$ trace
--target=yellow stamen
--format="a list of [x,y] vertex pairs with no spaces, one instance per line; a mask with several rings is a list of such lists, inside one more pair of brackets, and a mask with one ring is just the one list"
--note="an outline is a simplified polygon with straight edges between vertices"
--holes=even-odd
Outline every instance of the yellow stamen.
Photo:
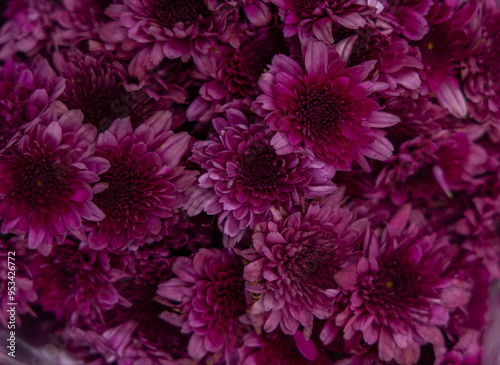
[[392,289],[390,288],[394,287],[394,282],[392,281],[387,281],[386,284],[387,288]]
[[429,42],[428,44],[428,48],[429,50],[433,50],[434,46],[434,43],[433,42]]

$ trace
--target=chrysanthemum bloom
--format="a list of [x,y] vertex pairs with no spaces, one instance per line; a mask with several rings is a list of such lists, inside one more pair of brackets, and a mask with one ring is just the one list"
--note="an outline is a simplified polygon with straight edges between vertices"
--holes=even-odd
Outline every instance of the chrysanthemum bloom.
[[33,272],[34,276],[35,288],[38,292],[39,296],[38,302],[45,311],[53,312],[57,319],[77,325],[87,324],[92,327],[103,323],[103,311],[113,308],[115,304],[125,301],[112,284],[128,274],[120,270],[128,264],[127,257],[113,257],[105,252],[98,252],[87,248],[79,248],[75,242],[67,240],[63,244],[56,246],[48,257],[38,255],[29,266]]
[[486,123],[489,135],[493,142],[500,142],[500,76],[498,70],[498,65],[500,61],[500,10],[496,10],[488,15],[481,23],[481,39],[473,50],[471,56],[462,63],[463,68],[461,74],[464,86],[464,92],[468,99],[468,106],[471,117],[480,122]]
[[402,120],[399,123],[391,127],[386,130],[388,138],[394,146],[397,151],[400,145],[405,142],[420,136],[424,138],[428,138],[440,132],[443,127],[440,125],[444,118],[449,113],[438,105],[431,102],[429,96],[419,96],[416,100],[407,95],[400,95],[402,96],[389,99],[384,101],[384,106],[386,111],[396,115]]
[[353,32],[354,34],[345,38],[335,36],[335,49],[348,66],[354,66],[370,60],[376,60],[377,62],[371,72],[371,81],[375,81],[387,83],[389,87],[380,93],[385,96],[397,96],[402,93],[409,90],[417,90],[421,84],[421,80],[416,70],[423,67],[420,54],[415,48],[410,46],[406,40],[395,35],[384,35],[378,29],[366,26]]
[[280,8],[280,16],[285,24],[284,33],[285,37],[291,37],[297,34],[304,34],[313,35],[322,42],[333,44],[332,27],[337,24],[350,29],[356,29],[362,27],[366,24],[366,17],[374,14],[382,10],[382,5],[379,1],[367,0],[356,1],[354,0],[269,0]]
[[194,146],[191,160],[199,164],[206,172],[200,176],[198,190],[191,196],[187,208],[188,215],[195,215],[203,210],[210,215],[218,214],[218,221],[221,231],[229,236],[226,245],[232,246],[241,239],[247,227],[251,229],[269,216],[271,207],[278,209],[282,205],[286,210],[299,203],[299,197],[312,198],[330,193],[336,189],[331,180],[334,173],[333,169],[328,169],[324,163],[314,160],[310,154],[300,151],[279,155],[271,145],[272,131],[261,123],[250,124],[243,113],[234,109],[227,109],[225,119],[221,117],[213,120],[216,131],[211,140],[197,142]]
[[11,56],[13,56],[18,52],[25,53],[28,57],[32,57],[37,53],[42,51],[52,45],[52,33],[55,28],[56,23],[52,17],[53,13],[61,8],[57,1],[50,0],[11,0],[5,13],[6,21],[2,26],[0,30],[0,60],[4,60]]
[[429,23],[425,17],[434,2],[431,0],[397,0],[380,0],[384,7],[383,12],[377,15],[376,20],[376,27],[383,29],[395,29],[398,34],[400,33],[409,40],[414,41],[421,40],[429,30]]
[[365,157],[384,160],[391,156],[393,148],[390,142],[384,137],[385,133],[379,129],[396,124],[399,120],[395,115],[380,111],[381,107],[368,96],[375,90],[381,90],[385,87],[378,82],[372,83],[365,80],[374,67],[377,61],[366,62],[358,66],[347,68],[336,52],[320,42],[312,41],[307,46],[304,60],[305,70],[296,62],[287,56],[279,55],[274,57],[269,71],[260,78],[259,85],[264,93],[257,98],[257,104],[262,110],[258,111],[265,116],[265,122],[274,130],[278,132],[271,141],[278,154],[285,154],[304,146],[329,165],[344,170],[349,170],[353,161],[358,162],[366,171],[370,170]]
[[12,136],[26,123],[31,121],[36,118],[45,107],[57,99],[59,95],[63,92],[65,83],[63,79],[58,77],[45,59],[38,57],[29,65],[22,63],[17,64],[13,58],[7,59],[3,65],[0,65],[0,121],[0,150],[6,146]]
[[243,269],[241,259],[231,251],[201,248],[192,258],[182,257],[177,258],[173,265],[172,269],[177,277],[159,285],[157,294],[176,306],[170,311],[164,312],[160,317],[167,321],[182,328],[182,333],[191,334],[188,349],[189,356],[199,361],[209,353],[215,353],[226,358],[235,352],[240,343],[240,336],[244,331],[244,326],[239,317],[244,315],[246,306],[242,273]]
[[134,131],[128,118],[118,119],[103,133],[98,136],[96,155],[109,161],[111,168],[101,176],[101,182],[108,186],[105,190],[95,195],[93,201],[106,215],[102,221],[89,224],[90,233],[88,239],[90,246],[95,249],[102,249],[108,246],[117,250],[125,248],[133,240],[135,245],[141,246],[149,242],[159,240],[171,224],[175,224],[176,210],[182,207],[184,200],[184,191],[194,182],[197,172],[185,170],[179,163],[187,149],[191,138],[186,132],[175,134],[170,130],[171,118],[169,112],[157,112]]
[[122,64],[115,60],[109,52],[98,52],[84,54],[78,50],[61,54],[56,52],[53,57],[56,69],[60,75],[66,79],[66,88],[59,99],[70,109],[80,109],[84,114],[85,118],[84,123],[90,123],[97,127],[99,132],[105,131],[115,119],[129,117],[133,126],[136,127],[157,111],[162,110],[167,110],[174,102],[181,103],[187,98],[187,93],[182,87],[170,84],[168,78],[165,78],[165,87],[158,91],[159,85],[154,84],[148,79],[143,88],[138,90],[127,83],[129,76]]
[[251,262],[245,267],[244,274],[247,290],[257,299],[248,312],[258,333],[263,328],[267,332],[273,332],[279,325],[285,334],[294,335],[300,324],[304,329],[304,334],[308,339],[312,332],[314,318],[325,319],[332,315],[337,307],[335,302],[338,292],[333,276],[365,233],[368,223],[366,219],[356,220],[348,209],[339,206],[342,196],[342,188],[319,203],[315,201],[304,207],[302,211],[287,216],[275,210],[272,219],[258,224],[252,236],[252,247],[241,252],[242,256]]
[[201,0],[171,1],[167,2],[158,0],[120,0],[110,5],[105,12],[113,21],[103,26],[100,35],[107,48],[119,50],[123,57],[132,58],[129,68],[130,74],[142,79],[147,71],[156,67],[164,58],[175,59],[181,58],[182,62],[187,62],[191,57],[200,71],[208,75],[216,72],[213,54],[218,52],[217,42],[230,43],[234,46],[238,46],[238,12],[236,7],[225,2],[219,3],[214,0]]
[[438,2],[434,4],[427,17],[431,26],[429,31],[424,38],[416,43],[421,53],[424,66],[419,72],[422,78],[423,91],[435,95],[440,105],[449,110],[451,114],[459,118],[465,117],[468,111],[466,102],[458,80],[458,71],[461,62],[467,58],[476,41],[479,19],[479,15],[477,2],[472,1],[459,8],[460,2],[456,2],[451,4]]
[[268,3],[268,0],[242,0],[242,7],[244,12],[250,23],[256,27],[263,27],[271,21],[272,17],[271,11],[266,3]]
[[484,172],[482,166],[486,161],[486,154],[484,150],[464,133],[454,132],[443,130],[431,138],[425,138],[417,137],[401,144],[398,152],[383,169],[377,178],[378,185],[391,191],[391,199],[396,205],[401,204],[411,199],[423,198],[428,199],[443,192],[449,197],[453,197],[453,192],[465,189],[472,191],[478,187],[483,181],[475,178]]
[[[14,322],[10,320],[11,314],[8,310],[12,308],[7,303],[16,303],[15,318],[15,325],[21,325],[19,315],[27,313],[34,314],[30,306],[38,297],[33,285],[33,276],[27,265],[28,262],[27,257],[26,242],[17,237],[0,237],[0,272],[1,276],[0,285],[0,308],[2,311],[0,314],[0,321],[5,328],[8,328],[8,322]],[[8,293],[12,291],[15,293]]]
[[317,343],[311,339],[305,340],[302,331],[298,331],[292,336],[284,334],[281,330],[277,329],[271,333],[264,333],[260,335],[253,331],[246,333],[243,337],[243,346],[238,350],[242,365],[266,365],[270,364],[281,365],[329,365],[334,363],[329,358],[322,345]]
[[82,125],[84,115],[76,109],[63,114],[58,120],[35,120],[35,124],[23,135],[19,134],[2,153],[0,159],[0,216],[3,220],[1,229],[3,233],[14,233],[23,236],[27,235],[28,247],[32,249],[39,248],[42,253],[49,254],[54,239],[61,244],[67,235],[71,234],[81,239],[85,239],[82,221],[98,221],[104,219],[104,214],[91,200],[95,193],[102,190],[102,185],[98,184],[93,187],[89,185],[98,182],[100,174],[109,168],[109,163],[102,158],[94,156],[96,129],[91,125]]
[[[104,313],[106,328],[115,327],[131,321],[135,324],[134,328],[130,328],[130,337],[141,345],[134,350],[143,352],[146,359],[165,358],[170,360],[181,357],[186,354],[189,337],[181,333],[180,329],[160,319],[161,312],[170,309],[161,303],[157,295],[158,285],[174,277],[172,266],[173,259],[158,258],[149,260],[136,260],[132,265],[137,273],[133,278],[128,278],[115,283],[115,287],[126,302],[116,306]],[[128,354],[122,354],[125,358],[135,356],[131,348]]]
[[102,26],[112,20],[103,13],[108,5],[112,4],[112,0],[62,0],[63,7],[53,15],[59,26],[54,33],[58,46],[74,47],[76,45],[83,46],[86,50],[88,46],[87,42],[91,43],[95,40],[99,39],[99,31]]
[[390,362],[394,361],[399,364],[413,364],[419,359],[420,347],[426,343],[443,346],[444,340],[440,327],[447,324],[451,313],[455,308],[467,304],[470,294],[461,281],[447,274],[446,270],[455,258],[455,250],[444,237],[439,237],[435,234],[424,237],[414,225],[407,226],[410,209],[406,204],[394,216],[381,234],[375,231],[365,243],[365,255],[359,259],[357,263],[338,272],[333,276],[342,290],[350,299],[350,304],[345,311],[336,315],[336,324],[343,327],[344,338],[362,340],[366,346],[377,346],[379,360]]
[[237,50],[229,46],[221,47],[221,55],[218,61],[218,70],[214,79],[201,86],[200,93],[203,99],[211,101],[215,100],[219,100],[223,103],[236,99],[252,99],[257,96],[260,92],[257,84],[261,75],[275,54],[288,52],[288,46],[284,41],[280,30],[273,28],[262,28],[255,38],[246,39]]

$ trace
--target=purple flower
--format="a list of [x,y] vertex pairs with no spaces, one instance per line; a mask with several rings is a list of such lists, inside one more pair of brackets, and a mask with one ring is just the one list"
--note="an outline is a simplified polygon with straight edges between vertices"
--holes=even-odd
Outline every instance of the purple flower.
[[93,195],[100,190],[99,184],[91,188],[90,184],[95,183],[99,180],[99,175],[109,168],[109,163],[102,158],[93,156],[96,133],[95,127],[88,125],[82,125],[83,115],[80,111],[72,110],[64,114],[57,120],[50,118],[34,120],[34,125],[27,130],[24,135],[18,134],[0,156],[0,216],[3,220],[1,229],[3,233],[13,233],[23,236],[27,235],[28,247],[32,249],[39,248],[42,253],[49,254],[53,240],[62,243],[67,235],[71,234],[80,239],[85,239],[82,221],[101,221],[105,215],[91,200]]
[[61,8],[58,2],[53,0],[11,0],[5,13],[7,20],[2,26],[0,30],[0,60],[4,60],[14,55],[18,52],[21,52],[32,58],[37,53],[49,48],[52,44],[52,32],[54,31],[56,23],[52,17],[55,12]]
[[166,311],[160,317],[168,322],[182,327],[182,333],[188,334],[192,333],[188,347],[188,352],[191,357],[199,361],[208,353],[215,353],[219,355],[228,357],[235,352],[240,340],[239,336],[244,330],[244,326],[239,318],[245,314],[245,301],[241,259],[230,251],[215,249],[206,249],[202,248],[192,258],[182,257],[177,258],[172,268],[177,277],[159,285],[158,295],[166,299],[174,306],[175,311]]
[[363,236],[368,224],[366,219],[356,220],[348,209],[339,206],[342,196],[342,189],[319,203],[315,201],[304,207],[302,211],[287,216],[273,209],[273,219],[258,224],[253,234],[252,248],[242,251],[241,255],[251,262],[245,267],[244,274],[246,288],[256,299],[249,311],[258,333],[263,327],[266,332],[273,332],[279,325],[285,334],[294,335],[300,325],[304,327],[304,333],[307,339],[311,335],[314,318],[325,319],[334,314],[336,307],[335,302],[338,292],[333,276],[339,269],[348,255]]
[[351,29],[357,29],[365,25],[367,16],[373,15],[378,11],[382,10],[382,6],[380,2],[369,0],[363,0],[359,1],[351,0],[269,0],[279,7],[281,19],[285,23],[284,32],[285,37],[291,37],[298,34],[302,37],[314,35],[319,40],[326,43],[333,43],[332,29],[334,25],[340,24],[343,27]]
[[[0,321],[5,328],[12,328],[12,324],[17,325],[21,325],[21,321],[18,315],[29,313],[35,315],[29,304],[36,301],[38,297],[35,289],[33,285],[33,276],[28,266],[31,257],[27,253],[25,241],[16,237],[6,238],[0,236],[0,273],[2,278],[0,281],[0,308],[2,311],[0,314]],[[11,313],[7,311],[12,307],[7,303],[12,303],[16,303],[15,317],[15,321],[11,321]],[[9,291],[14,291],[14,295],[10,295]]]
[[462,63],[463,67],[461,75],[464,83],[464,92],[468,99],[468,106],[471,117],[480,122],[485,123],[490,137],[495,142],[500,141],[500,80],[497,66],[500,59],[500,38],[499,34],[500,26],[500,10],[496,9],[488,14],[481,24],[481,39],[473,50],[471,56]]
[[[89,48],[92,49],[92,45],[99,37],[100,28],[105,24],[111,20],[104,12],[106,8],[113,0],[62,0],[63,8],[59,10],[53,15],[59,25],[54,35],[59,46],[73,47],[76,45],[81,45],[85,42],[89,42]],[[88,45],[83,44],[84,48]]]
[[[354,66],[370,60],[376,60],[377,62],[371,72],[371,81],[383,82],[389,85],[388,89],[381,91],[381,94],[385,96],[396,96],[409,90],[416,90],[420,87],[421,81],[420,77],[416,70],[423,68],[421,57],[418,51],[415,47],[411,47],[406,40],[394,35],[385,35],[376,29],[366,26],[355,31],[351,31],[352,35],[345,38],[336,36],[336,42],[335,49],[341,56],[348,66]],[[341,30],[340,33],[345,33],[345,30]]]
[[429,11],[433,3],[433,0],[397,0],[382,0],[382,2],[384,9],[382,13],[377,15],[376,25],[380,28],[389,30],[396,29],[397,33],[402,33],[408,40],[415,41],[420,40],[429,32],[429,23],[425,17]]
[[238,349],[242,365],[266,365],[270,364],[283,365],[293,364],[296,365],[329,365],[334,363],[328,357],[326,352],[319,342],[312,339],[305,340],[304,335],[301,331],[297,331],[294,336],[286,335],[279,329],[270,333],[266,333],[259,335],[254,331],[246,333],[243,337],[243,346]]
[[268,72],[262,76],[259,85],[264,93],[257,98],[257,104],[262,108],[261,112],[270,128],[278,132],[271,141],[278,154],[288,153],[304,146],[329,165],[344,170],[349,170],[354,159],[368,172],[369,166],[365,157],[384,160],[391,156],[393,148],[390,142],[384,137],[385,133],[378,128],[388,127],[397,123],[400,119],[391,114],[379,111],[381,107],[373,100],[368,97],[374,90],[383,88],[381,84],[364,81],[377,62],[375,60],[347,69],[336,52],[319,42],[311,41],[306,48],[304,59],[305,70],[295,61],[284,55],[275,56]]
[[266,219],[269,215],[271,207],[278,209],[282,205],[286,210],[299,203],[299,197],[311,198],[332,192],[336,188],[331,181],[334,173],[333,169],[325,167],[324,163],[314,160],[310,154],[300,151],[279,155],[271,145],[272,131],[260,123],[250,124],[243,113],[235,109],[227,109],[225,118],[214,118],[214,124],[216,131],[211,140],[198,142],[194,145],[192,160],[200,165],[206,172],[200,176],[198,189],[191,197],[186,208],[189,215],[195,215],[203,210],[209,214],[219,214],[218,221],[220,229],[230,237],[227,243],[231,246],[242,237],[247,227],[252,229],[261,221]]
[[3,65],[0,66],[0,118],[2,121],[0,124],[0,150],[4,148],[8,143],[10,139],[24,124],[29,122],[36,118],[48,105],[56,100],[64,90],[64,80],[56,75],[45,59],[38,57],[32,62],[30,67],[22,63],[17,64],[13,58],[8,58]]
[[87,324],[92,327],[103,323],[103,312],[114,307],[117,303],[125,301],[112,284],[126,275],[120,270],[127,265],[127,257],[115,257],[104,252],[98,252],[87,248],[79,248],[75,242],[68,240],[62,244],[55,247],[50,256],[38,255],[29,265],[34,275],[35,287],[39,294],[39,302],[44,310],[53,312],[58,320],[77,325]]
[[440,105],[449,110],[451,114],[459,118],[465,117],[467,113],[467,105],[457,78],[458,69],[461,61],[467,58],[473,46],[477,34],[478,14],[478,7],[476,2],[468,2],[460,8],[460,2],[447,4],[438,2],[433,5],[427,17],[431,26],[429,32],[417,44],[422,56],[424,68],[419,71],[423,81],[422,87],[424,92],[434,93]]
[[139,246],[159,240],[177,220],[175,211],[184,204],[184,192],[195,180],[197,172],[185,170],[179,163],[187,149],[191,137],[185,132],[175,134],[170,130],[171,120],[169,112],[157,112],[134,131],[128,118],[115,120],[107,131],[98,136],[96,155],[108,161],[111,167],[101,178],[101,185],[107,187],[94,196],[93,202],[107,215],[102,221],[87,225],[90,230],[88,239],[91,247],[95,249],[103,249],[109,245],[112,249],[120,250],[132,243]]
[[182,62],[186,62],[192,57],[199,70],[206,74],[212,74],[216,72],[215,55],[218,51],[217,41],[229,43],[234,46],[238,46],[239,42],[237,38],[238,16],[236,7],[223,3],[219,4],[214,0],[188,0],[181,2],[166,2],[158,0],[123,0],[112,4],[106,9],[106,14],[114,20],[102,27],[100,34],[108,49],[119,49],[127,57],[132,57],[129,69],[130,74],[142,79],[147,71],[156,68],[164,58],[175,59],[181,58]]
[[136,274],[133,278],[126,278],[114,283],[115,288],[125,300],[104,313],[105,324],[107,329],[130,323],[135,324],[130,329],[129,335],[132,340],[133,346],[123,353],[123,361],[128,358],[135,358],[138,352],[155,364],[155,359],[167,359],[171,360],[185,356],[189,337],[181,333],[180,329],[160,319],[161,313],[169,308],[163,304],[157,294],[158,285],[174,277],[172,270],[173,259],[158,258],[147,260],[136,260],[132,265]]
[[[394,361],[399,364],[415,363],[419,359],[421,345],[428,343],[440,346],[445,343],[439,327],[447,324],[451,313],[454,309],[467,303],[471,293],[463,286],[461,281],[446,272],[455,255],[455,251],[444,238],[436,235],[423,236],[412,223],[407,227],[410,209],[406,204],[391,219],[383,233],[374,232],[365,243],[365,255],[358,260],[356,264],[347,267],[333,276],[344,293],[349,296],[350,303],[346,310],[336,315],[336,325],[344,328],[344,339],[355,339],[355,343],[362,339],[369,346],[377,345],[380,360],[389,362]],[[328,336],[326,327],[322,336]]]
[[80,109],[84,114],[86,123],[90,123],[97,127],[99,132],[105,131],[115,119],[129,117],[133,126],[137,127],[157,111],[169,110],[173,103],[183,103],[187,95],[186,91],[181,87],[170,83],[171,77],[166,76],[161,86],[154,81],[154,77],[149,77],[139,86],[128,83],[130,78],[124,66],[113,58],[109,52],[94,52],[86,55],[77,50],[63,53],[55,53],[53,57],[57,72],[66,79],[66,88],[59,99],[70,109]]

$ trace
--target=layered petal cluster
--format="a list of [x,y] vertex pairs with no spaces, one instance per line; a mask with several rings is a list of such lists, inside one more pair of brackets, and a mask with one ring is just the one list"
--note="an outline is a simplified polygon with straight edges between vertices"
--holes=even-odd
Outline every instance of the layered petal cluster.
[[186,62],[192,58],[199,70],[207,74],[212,74],[216,72],[216,55],[218,42],[229,43],[238,47],[237,31],[238,27],[238,15],[237,8],[224,2],[219,3],[214,0],[163,1],[159,0],[122,0],[111,4],[105,12],[113,21],[103,26],[100,33],[101,39],[105,42],[108,49],[118,49],[124,57],[132,59],[129,68],[130,74],[142,79],[148,70],[154,69],[164,58],[175,59],[181,58],[182,62]]
[[423,68],[421,57],[418,51],[415,47],[410,46],[406,40],[393,34],[389,35],[384,35],[381,31],[366,26],[355,31],[349,32],[354,34],[343,38],[343,34],[350,35],[341,29],[338,37],[335,32],[335,48],[345,62],[350,66],[358,65],[370,60],[376,60],[377,62],[371,72],[372,80],[388,84],[388,88],[381,92],[384,96],[397,96],[402,93],[412,90],[417,90],[420,86],[421,80],[417,70]]
[[461,61],[467,59],[477,40],[479,19],[478,3],[473,1],[464,4],[460,2],[446,3],[435,3],[427,16],[430,26],[429,32],[416,44],[421,52],[424,68],[418,71],[422,78],[423,93],[428,92],[436,95],[438,103],[444,108],[448,109],[451,114],[458,118],[464,118],[468,113],[467,104],[457,77]]
[[279,326],[285,334],[294,335],[302,325],[307,339],[312,333],[314,318],[325,319],[333,315],[338,306],[334,303],[338,292],[333,276],[340,268],[344,261],[363,237],[369,222],[365,219],[356,220],[349,210],[339,205],[343,191],[339,191],[319,202],[313,201],[300,211],[287,216],[275,210],[272,219],[258,224],[252,236],[252,247],[241,252],[242,257],[251,262],[245,267],[244,274],[246,288],[256,299],[248,311],[258,333],[262,328],[267,332],[272,332]]
[[269,0],[280,8],[280,17],[285,24],[284,31],[285,37],[291,37],[297,34],[304,36],[306,33],[309,37],[313,35],[319,40],[326,43],[333,43],[334,39],[332,33],[332,28],[337,25],[350,29],[357,29],[363,27],[367,22],[367,17],[376,14],[382,10],[382,5],[379,1],[365,0],[358,1],[352,0]]
[[387,85],[365,81],[377,61],[366,62],[360,65],[347,68],[340,58],[337,52],[322,43],[311,41],[306,47],[304,58],[305,69],[289,57],[280,54],[274,57],[269,71],[260,78],[259,85],[264,93],[258,96],[257,102],[268,126],[277,133],[271,142],[279,154],[289,153],[303,146],[329,165],[342,170],[349,170],[354,160],[366,170],[370,170],[366,157],[379,160],[385,160],[391,156],[393,148],[380,128],[389,127],[399,122],[399,118],[391,114],[380,111],[381,107],[369,96],[375,90],[383,90]]
[[281,330],[278,329],[270,333],[257,334],[256,332],[248,332],[243,337],[244,345],[238,350],[241,365],[265,365],[269,364],[284,365],[330,365],[334,363],[328,358],[327,353],[311,339],[305,340],[303,332],[299,330],[292,336],[284,334]]
[[27,57],[33,57],[39,52],[43,52],[51,46],[53,41],[52,36],[56,23],[52,17],[53,13],[62,8],[59,3],[52,0],[10,0],[5,15],[7,20],[2,26],[0,30],[0,60],[4,60],[14,55],[18,52],[24,53]]
[[126,257],[114,257],[104,252],[99,252],[86,248],[81,247],[71,240],[66,240],[63,244],[56,246],[51,255],[46,257],[41,255],[36,256],[30,265],[34,275],[35,287],[38,292],[38,302],[45,311],[52,312],[58,320],[77,325],[87,324],[91,326],[96,326],[103,323],[103,312],[112,308],[118,303],[125,301],[113,285],[116,281],[121,279],[125,276],[125,272],[121,271],[121,267],[128,264]]
[[169,110],[173,103],[181,103],[186,99],[187,93],[181,86],[169,84],[168,74],[164,78],[164,85],[160,86],[150,78],[146,79],[140,89],[137,85],[129,84],[130,77],[124,66],[120,63],[108,52],[93,52],[89,54],[85,54],[80,51],[76,50],[60,53],[54,53],[53,58],[57,72],[66,80],[66,87],[59,99],[70,109],[80,109],[84,114],[85,118],[84,122],[92,124],[101,132],[105,131],[115,119],[129,117],[133,126],[136,127],[152,116],[155,112]]
[[180,161],[187,149],[191,138],[186,132],[175,133],[170,130],[171,122],[171,112],[157,112],[134,131],[129,118],[115,120],[108,129],[97,138],[96,156],[109,162],[110,168],[101,178],[101,185],[106,187],[92,199],[106,217],[101,221],[88,225],[90,232],[88,239],[90,246],[95,249],[102,249],[108,246],[116,250],[123,249],[131,243],[140,246],[160,239],[177,220],[177,210],[183,206],[185,200],[184,193],[196,179],[197,172],[185,170]]
[[63,79],[57,76],[46,60],[38,56],[30,65],[23,63],[17,63],[14,58],[8,58],[0,68],[0,150],[4,148],[8,143],[11,137],[25,124],[38,117],[43,110],[60,96],[65,87],[65,83]]
[[63,8],[58,10],[54,15],[55,20],[57,21],[58,27],[54,35],[59,46],[71,47],[77,45],[83,48],[92,48],[92,43],[99,38],[99,32],[101,27],[112,19],[105,15],[105,10],[113,0],[61,0]]
[[463,67],[461,73],[462,79],[464,83],[464,91],[468,101],[467,105],[471,116],[479,122],[485,123],[487,127],[489,135],[492,141],[496,142],[500,142],[500,76],[498,70],[498,64],[500,60],[500,9],[495,9],[494,11],[490,11],[481,24],[481,39],[473,50],[471,56],[462,62]]
[[[299,204],[299,197],[312,198],[333,192],[335,187],[331,180],[335,172],[320,161],[316,161],[308,152],[300,151],[278,155],[271,143],[273,132],[263,124],[258,122],[250,125],[245,115],[237,109],[227,109],[225,118],[214,118],[214,125],[217,133],[211,140],[197,142],[194,146],[192,160],[200,165],[205,172],[200,176],[198,189],[191,197],[187,207],[188,214],[192,215],[197,214],[203,210],[211,215],[218,214],[219,228],[229,237],[239,241],[247,228],[253,229],[261,221],[265,220],[270,214],[270,208],[279,209],[280,205],[290,210],[294,204]],[[234,240],[229,239],[228,244],[234,246]]]
[[105,215],[91,200],[94,194],[99,191],[100,185],[90,186],[100,180],[98,176],[108,169],[110,165],[105,159],[92,155],[95,149],[96,128],[91,125],[83,125],[83,114],[76,109],[65,113],[58,119],[53,118],[37,119],[24,135],[18,134],[0,155],[0,217],[3,221],[1,229],[3,233],[13,233],[27,237],[28,248],[33,249],[39,248],[44,254],[50,254],[52,242],[62,243],[68,234],[85,240],[83,221],[101,221]]
[[413,224],[408,225],[410,207],[406,204],[394,216],[381,234],[375,231],[365,243],[365,255],[354,264],[333,275],[343,293],[349,297],[349,305],[343,312],[336,314],[335,323],[343,328],[344,339],[357,343],[362,340],[366,346],[377,346],[380,361],[393,361],[399,364],[415,364],[419,358],[422,344],[429,343],[438,346],[444,345],[444,339],[440,327],[447,324],[451,313],[458,307],[466,305],[470,297],[470,289],[447,271],[456,251],[444,238],[437,235],[423,236]]
[[243,266],[240,258],[231,251],[216,249],[207,249],[201,248],[192,258],[178,257],[171,268],[177,277],[159,285],[158,294],[174,305],[175,311],[166,311],[160,317],[168,322],[182,327],[182,333],[192,334],[188,346],[188,353],[193,359],[201,360],[209,353],[215,353],[226,358],[235,353],[240,341],[239,336],[244,330],[244,325],[239,318],[245,314],[245,304],[244,287],[242,274]]
[[425,138],[417,137],[400,145],[399,151],[382,170],[377,178],[379,186],[385,186],[391,193],[391,199],[396,204],[402,204],[408,200],[421,198],[428,199],[443,191],[448,197],[454,196],[452,192],[465,189],[473,190],[481,184],[482,180],[476,178],[484,171],[482,167],[487,160],[486,151],[471,140],[467,134],[458,132],[451,133],[445,129],[431,138]]
[[157,295],[158,285],[170,279],[174,276],[172,269],[173,258],[152,258],[148,260],[135,260],[131,265],[135,272],[134,276],[114,283],[116,289],[125,300],[103,314],[107,330],[124,326],[129,331],[116,335],[125,338],[129,338],[131,342],[126,350],[120,356],[122,362],[135,360],[139,354],[143,354],[143,359],[147,359],[153,363],[157,361],[161,364],[160,359],[174,360],[186,355],[189,337],[181,332],[179,328],[160,319],[161,312],[170,309],[161,303]]

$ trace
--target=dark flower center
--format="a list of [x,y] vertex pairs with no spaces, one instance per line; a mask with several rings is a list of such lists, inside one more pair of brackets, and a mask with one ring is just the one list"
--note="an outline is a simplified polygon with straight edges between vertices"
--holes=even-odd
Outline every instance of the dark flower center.
[[319,4],[324,1],[320,0],[294,0],[294,4],[297,10],[301,12],[309,14],[313,12],[319,5]]
[[398,262],[393,262],[384,269],[379,272],[370,285],[363,281],[362,284],[367,291],[371,293],[371,300],[382,304],[388,302],[397,302],[400,300],[417,298],[419,294],[417,283],[418,279],[418,274],[414,272],[403,269]]
[[51,204],[58,198],[58,195],[66,185],[66,174],[65,169],[61,165],[47,159],[43,159],[33,163],[27,162],[20,171],[15,174],[14,181],[16,189],[14,194],[17,200],[21,201],[34,208]]
[[448,62],[453,59],[453,52],[450,48],[448,43],[446,31],[440,24],[432,27],[427,35],[420,41],[416,43],[421,53],[424,64],[428,64],[432,67],[440,67],[444,62]]
[[313,138],[323,135],[331,135],[338,125],[342,123],[342,117],[345,109],[343,100],[339,100],[335,96],[319,92],[315,90],[307,90],[305,94],[300,96],[300,97],[296,114],[297,119],[303,122],[305,134]]
[[243,155],[239,164],[239,175],[248,185],[253,187],[256,189],[272,189],[276,188],[279,181],[279,175],[278,158],[275,152],[261,145],[253,146],[253,148],[244,155]]
[[205,16],[208,15],[209,11],[203,0],[154,0],[152,8],[153,13],[152,15],[163,25],[171,29],[176,24],[180,22],[188,26],[194,23],[199,15]]

